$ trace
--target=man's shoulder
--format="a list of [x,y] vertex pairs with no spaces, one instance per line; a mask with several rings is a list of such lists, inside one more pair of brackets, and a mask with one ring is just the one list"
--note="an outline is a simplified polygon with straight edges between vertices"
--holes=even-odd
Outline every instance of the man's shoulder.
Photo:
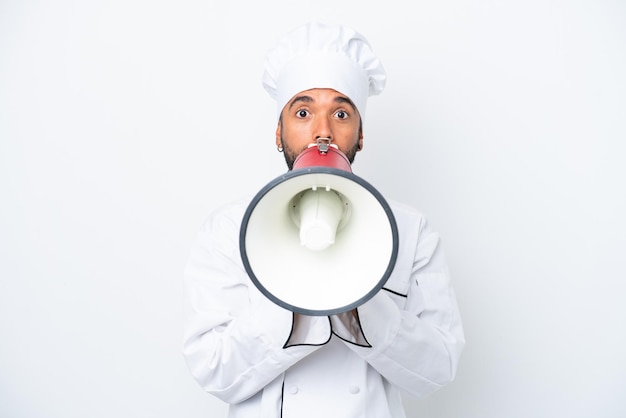
[[205,229],[218,224],[224,225],[229,224],[234,227],[238,227],[242,220],[246,210],[250,203],[251,199],[250,197],[240,197],[229,201],[220,203],[211,209],[208,214],[203,223],[203,228]]
[[211,214],[217,214],[228,215],[235,214],[244,213],[251,201],[251,197],[245,196],[246,197],[241,197],[225,202],[221,203],[212,210]]
[[407,221],[420,223],[425,221],[425,214],[413,206],[405,203],[394,200],[388,199],[387,201],[395,217]]

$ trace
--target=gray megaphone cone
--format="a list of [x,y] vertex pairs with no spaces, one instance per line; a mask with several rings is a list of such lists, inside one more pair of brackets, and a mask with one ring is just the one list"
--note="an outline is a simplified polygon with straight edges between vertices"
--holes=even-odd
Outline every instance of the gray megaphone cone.
[[240,252],[246,271],[257,288],[274,303],[294,312],[310,315],[330,315],[352,310],[372,298],[383,286],[393,271],[398,251],[398,230],[392,210],[383,197],[372,185],[352,173],[349,162],[343,153],[332,146],[321,149],[315,145],[301,153],[294,163],[294,169],[272,180],[255,195],[245,212],[240,231]]

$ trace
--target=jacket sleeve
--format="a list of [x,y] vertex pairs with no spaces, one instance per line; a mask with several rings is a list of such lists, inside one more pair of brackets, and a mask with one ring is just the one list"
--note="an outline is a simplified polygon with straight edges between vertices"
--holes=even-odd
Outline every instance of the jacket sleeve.
[[442,251],[438,234],[431,231],[421,216],[409,225],[404,222],[398,223],[405,228],[401,232],[401,251],[406,256],[401,256],[390,281],[397,284],[394,289],[387,287],[370,300],[358,308],[358,319],[370,348],[352,344],[347,344],[390,382],[412,396],[423,397],[451,382],[455,377],[458,361],[465,343],[461,320],[456,299]]
[[[292,313],[276,305],[263,296],[252,284],[247,275],[240,259],[238,239],[240,217],[218,210],[205,224],[199,232],[185,270],[184,285],[184,321],[183,354],[191,373],[203,389],[228,403],[238,403],[254,395],[293,364],[319,347],[315,346],[298,346],[285,351],[283,347],[289,336],[292,325]],[[327,323],[320,323],[318,329],[329,328]]]

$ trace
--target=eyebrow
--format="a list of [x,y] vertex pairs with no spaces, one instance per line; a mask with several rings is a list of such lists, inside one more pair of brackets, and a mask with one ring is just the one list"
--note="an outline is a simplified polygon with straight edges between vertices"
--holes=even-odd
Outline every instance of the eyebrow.
[[[300,95],[302,96],[297,96],[293,99],[289,105],[289,110],[296,104],[301,102],[306,103],[310,103],[315,101],[312,97],[305,95]],[[349,98],[342,96],[338,96],[334,98],[334,102],[346,104],[350,106],[356,111],[356,107],[354,104]]]
[[289,105],[289,109],[290,109],[295,105],[300,102],[308,103],[313,102],[313,100],[310,96],[302,95],[294,98]]

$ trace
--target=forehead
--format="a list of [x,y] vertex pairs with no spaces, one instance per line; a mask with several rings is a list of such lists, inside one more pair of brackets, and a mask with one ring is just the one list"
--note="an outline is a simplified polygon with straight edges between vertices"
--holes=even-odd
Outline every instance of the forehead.
[[349,97],[333,89],[319,88],[313,88],[300,92],[292,97],[284,108],[290,108],[299,103],[324,104],[344,104],[356,109],[354,104]]

